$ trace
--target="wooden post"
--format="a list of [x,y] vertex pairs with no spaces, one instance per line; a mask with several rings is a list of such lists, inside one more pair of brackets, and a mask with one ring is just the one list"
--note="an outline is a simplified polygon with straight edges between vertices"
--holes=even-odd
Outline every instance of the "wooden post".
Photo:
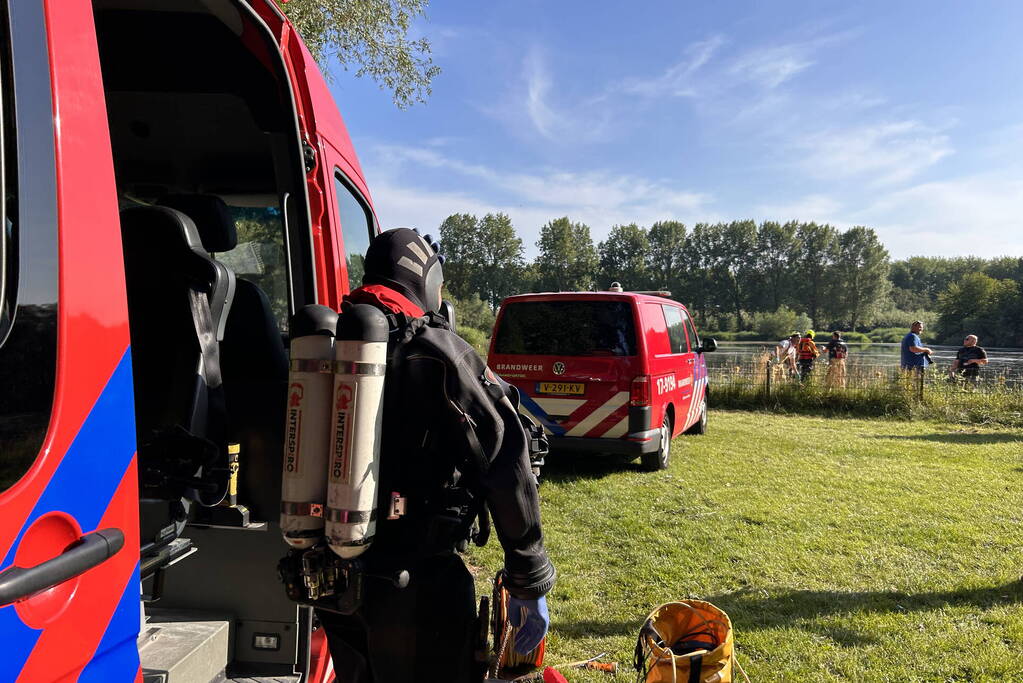
[[766,362],[766,374],[765,385],[766,397],[769,398],[771,394],[771,387],[773,370],[772,369],[772,364],[770,358]]

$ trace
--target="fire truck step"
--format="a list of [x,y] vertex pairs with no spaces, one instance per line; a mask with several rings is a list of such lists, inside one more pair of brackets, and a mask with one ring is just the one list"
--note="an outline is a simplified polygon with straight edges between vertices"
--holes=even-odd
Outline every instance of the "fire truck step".
[[147,609],[149,617],[139,637],[139,649],[144,683],[205,683],[225,680],[225,670],[228,665],[230,620],[219,614],[206,615],[200,612],[175,610]]

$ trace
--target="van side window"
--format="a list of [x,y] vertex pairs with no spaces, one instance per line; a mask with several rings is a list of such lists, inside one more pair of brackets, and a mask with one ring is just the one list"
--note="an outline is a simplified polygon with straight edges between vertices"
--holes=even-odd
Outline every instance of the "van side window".
[[42,130],[51,120],[48,63],[35,64],[19,61],[19,86],[35,81],[36,98],[28,87],[12,88],[11,50],[6,13],[0,9],[0,137],[3,143],[0,158],[0,336],[0,492],[10,488],[28,471],[41,449],[49,425],[55,385],[57,345],[58,254],[52,140],[52,128],[42,135],[26,135],[18,141],[23,151],[19,158],[15,139],[16,121],[31,121]]
[[683,309],[682,314],[687,332],[691,349],[695,351],[700,347],[700,341],[691,318]]
[[682,313],[682,309],[672,306],[662,305],[665,318],[667,323],[672,352],[677,354],[682,353],[687,353],[689,350],[687,344]]
[[662,306],[658,304],[648,303],[643,303],[641,308],[644,331],[642,335],[646,342],[648,354],[656,356],[672,354],[671,344]]
[[349,290],[353,290],[361,286],[363,281],[365,255],[374,232],[372,215],[362,198],[349,185],[338,170],[335,175],[335,181],[339,219],[341,226],[348,278]]

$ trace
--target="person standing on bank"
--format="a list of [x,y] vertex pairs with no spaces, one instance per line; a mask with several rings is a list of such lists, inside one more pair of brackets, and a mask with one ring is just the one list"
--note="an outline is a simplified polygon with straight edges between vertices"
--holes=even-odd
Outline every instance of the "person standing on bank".
[[950,378],[955,378],[959,374],[966,380],[974,384],[978,383],[980,367],[988,363],[988,358],[985,350],[978,345],[978,336],[970,334],[964,340],[964,345],[958,350],[949,372]]
[[840,331],[834,331],[831,339],[826,346],[829,359],[829,363],[826,378],[826,385],[833,387],[839,387],[844,388],[846,384],[846,358],[848,354],[848,346],[841,337]]
[[901,343],[901,368],[906,371],[921,372],[933,362],[930,357],[933,349],[923,346],[920,336],[924,328],[924,323],[918,320],[913,322],[909,332],[904,337]]
[[[544,547],[536,481],[530,469],[527,437],[508,392],[515,390],[493,374],[472,347],[450,330],[441,310],[442,261],[437,244],[407,228],[383,232],[373,239],[366,254],[364,285],[343,299],[341,316],[351,304],[372,304],[386,315],[390,324],[381,443],[378,509],[387,510],[393,491],[405,499],[404,514],[395,520],[378,514],[377,533],[369,548],[360,556],[366,570],[361,606],[350,616],[317,608],[336,671],[345,683],[481,682],[485,665],[474,656],[480,627],[477,621],[474,582],[458,552],[465,549],[476,523],[481,531],[471,539],[478,544],[485,542],[489,512],[504,552],[504,584],[510,593],[509,620],[520,629],[511,647],[524,654],[536,648],[550,627],[545,595],[553,586],[557,575]],[[407,570],[409,583],[403,589],[395,579]]]
[[798,342],[797,347],[800,381],[806,381],[812,372],[816,358],[821,354],[813,340],[814,336],[813,330],[808,330],[805,334]]
[[774,352],[774,359],[776,364],[782,364],[785,369],[788,376],[792,377],[797,375],[796,360],[797,354],[796,349],[800,336],[798,332],[793,332],[789,337],[780,341],[776,346]]

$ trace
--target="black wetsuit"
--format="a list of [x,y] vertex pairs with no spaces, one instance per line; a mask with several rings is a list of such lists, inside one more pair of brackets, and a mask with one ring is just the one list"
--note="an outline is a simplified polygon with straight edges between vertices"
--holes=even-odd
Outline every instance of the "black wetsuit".
[[490,372],[475,351],[433,314],[408,323],[399,313],[391,344],[385,387],[385,410],[382,431],[379,510],[383,510],[393,490],[407,499],[407,514],[391,522],[378,512],[377,533],[372,545],[362,556],[370,574],[388,576],[408,569],[411,583],[403,590],[378,577],[365,580],[362,606],[352,617],[319,610],[317,614],[325,627],[339,683],[464,682],[482,680],[482,669],[473,656],[477,633],[474,582],[455,549],[466,542],[471,521],[484,499],[504,551],[507,589],[524,600],[543,596],[553,585],[556,573],[543,545],[536,484],[530,468],[527,438],[504,384]]

